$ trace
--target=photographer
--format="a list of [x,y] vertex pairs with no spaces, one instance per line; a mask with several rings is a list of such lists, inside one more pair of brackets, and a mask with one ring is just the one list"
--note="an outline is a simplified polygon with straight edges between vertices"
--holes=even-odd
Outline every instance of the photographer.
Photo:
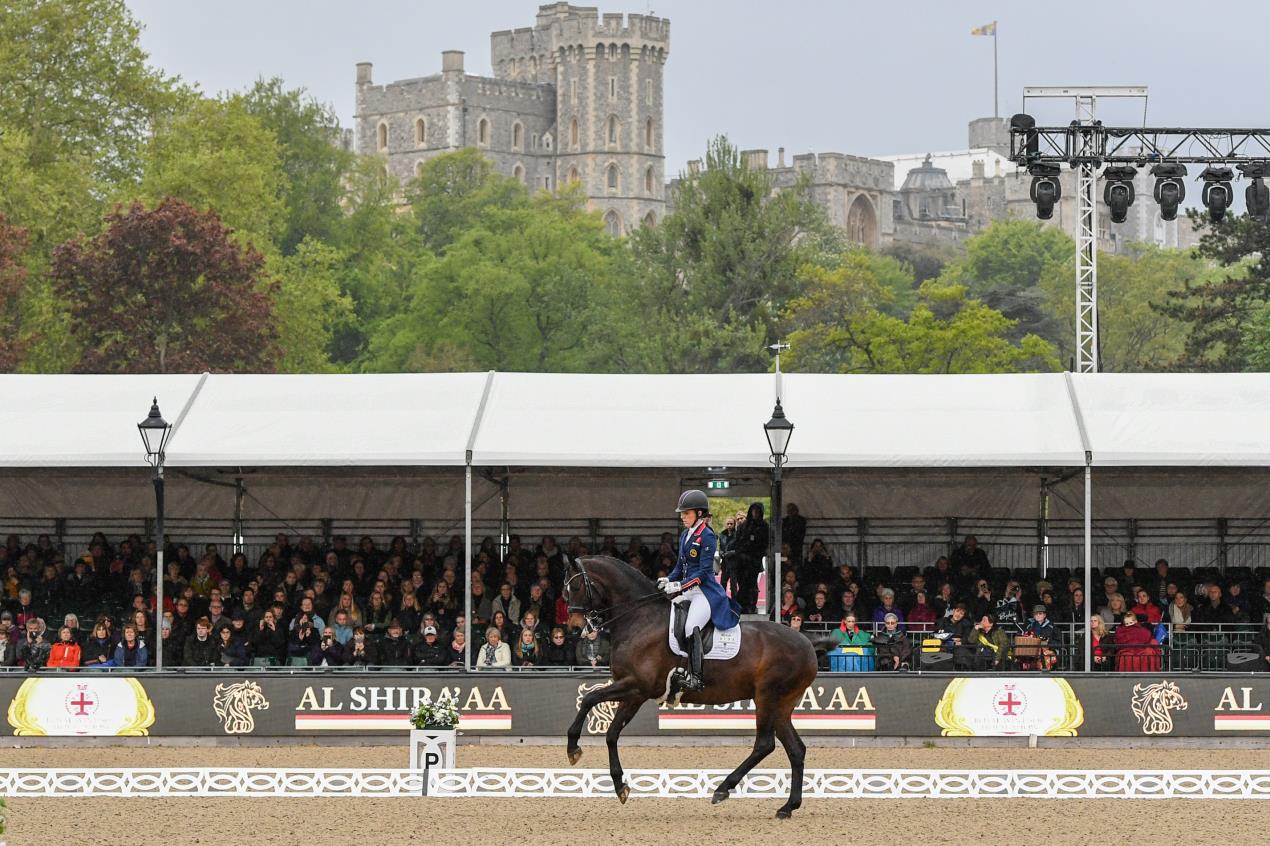
[[300,613],[296,619],[288,641],[287,653],[290,658],[303,658],[308,659],[310,655],[319,645],[319,639],[312,622],[311,616],[307,613]]
[[32,617],[26,621],[26,635],[18,645],[17,654],[17,661],[28,669],[40,669],[46,665],[51,651],[51,645],[42,637],[43,621],[38,618]]
[[335,636],[335,632],[333,626],[325,626],[322,632],[321,638],[310,653],[309,662],[311,666],[340,666],[344,664],[344,649]]
[[368,639],[365,629],[359,625],[353,628],[352,635],[345,647],[344,659],[347,666],[374,666],[379,663],[377,650],[374,643]]
[[255,656],[262,658],[270,658],[279,663],[284,662],[287,654],[287,634],[283,627],[279,624],[278,619],[281,609],[275,606],[266,609],[252,632],[251,637]]

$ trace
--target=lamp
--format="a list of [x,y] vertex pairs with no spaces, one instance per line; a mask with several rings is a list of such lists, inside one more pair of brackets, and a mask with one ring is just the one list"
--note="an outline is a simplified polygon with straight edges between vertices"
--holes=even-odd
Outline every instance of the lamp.
[[795,426],[786,418],[778,398],[771,419],[763,425],[773,461],[779,466],[784,460],[790,438]]

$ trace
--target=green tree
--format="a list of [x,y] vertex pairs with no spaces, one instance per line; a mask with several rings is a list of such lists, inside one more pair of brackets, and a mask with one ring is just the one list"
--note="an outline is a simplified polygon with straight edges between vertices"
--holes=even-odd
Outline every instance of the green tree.
[[465,234],[482,223],[484,218],[492,211],[527,207],[530,197],[518,180],[500,176],[493,170],[493,163],[474,147],[438,156],[425,163],[419,175],[406,186],[405,193],[411,208],[416,231],[424,247],[438,254]]
[[1179,280],[1182,285],[1170,291],[1158,308],[1162,314],[1185,323],[1189,328],[1184,348],[1175,366],[1187,370],[1240,371],[1255,365],[1252,359],[1264,360],[1260,352],[1256,352],[1246,344],[1260,345],[1263,335],[1259,325],[1270,302],[1270,225],[1244,215],[1239,217],[1227,216],[1222,222],[1214,224],[1200,215],[1192,214],[1192,220],[1202,232],[1197,254],[1217,266],[1213,272]]
[[171,110],[179,97],[175,83],[146,64],[147,56],[139,45],[140,27],[122,0],[77,0],[57,3],[49,0],[5,0],[0,19],[0,135],[17,128],[29,134],[28,157],[33,167],[67,159],[82,163],[98,181],[109,184],[136,176],[141,150],[155,118]]
[[26,272],[23,260],[27,244],[26,230],[8,224],[4,215],[0,213],[0,372],[9,372],[16,368],[22,352],[18,321],[18,299],[25,286]]
[[311,238],[305,238],[292,255],[275,259],[270,263],[278,282],[274,303],[281,354],[279,369],[285,372],[331,372],[339,369],[331,363],[331,346],[338,330],[353,318],[354,311],[352,299],[341,290],[340,277],[346,257],[339,251]]
[[710,142],[702,171],[682,177],[674,191],[674,211],[657,226],[641,228],[631,235],[630,278],[619,301],[623,310],[608,321],[614,330],[612,359],[620,368],[664,372],[707,372],[767,369],[770,359],[764,347],[775,339],[784,303],[798,292],[797,269],[833,253],[838,237],[810,195],[805,181],[777,192],[767,171],[751,169],[725,137]]
[[1041,279],[1054,264],[1071,260],[1075,249],[1074,242],[1061,230],[1031,221],[1010,219],[994,222],[980,234],[966,241],[966,256],[947,265],[939,278],[942,283],[964,285],[969,295],[1014,321],[1010,335],[1017,340],[1028,334],[1036,334],[1056,343],[1061,336],[1061,327],[1046,310],[1045,296],[1040,287]]
[[307,95],[303,89],[287,89],[280,78],[260,79],[240,98],[245,110],[276,136],[280,149],[281,167],[286,180],[285,195],[286,219],[278,244],[285,254],[293,253],[307,236],[326,243],[336,243],[345,218],[341,205],[345,195],[345,179],[353,164],[353,155],[338,145],[341,130],[338,118],[330,107]]
[[[1158,306],[1165,302],[1168,292],[1178,286],[1209,277],[1212,273],[1207,264],[1189,251],[1136,243],[1123,255],[1100,253],[1098,260],[1098,312],[1100,369],[1109,372],[1160,371],[1172,368],[1183,352],[1188,326],[1182,321],[1163,313]],[[1075,354],[1075,269],[1073,256],[1063,263],[1051,265],[1042,277],[1041,288],[1046,298],[1046,309],[1055,323],[1063,327],[1057,346],[1063,361],[1071,361]]]
[[175,197],[201,210],[214,210],[223,222],[259,248],[268,249],[277,244],[285,231],[287,211],[284,200],[286,180],[282,170],[280,149],[275,135],[247,111],[240,99],[220,100],[198,99],[185,111],[162,124],[144,151],[144,172],[138,198],[154,203],[166,197]]
[[236,242],[214,212],[199,211],[178,200],[167,199],[151,210],[137,203],[108,215],[104,233],[92,239],[70,241],[55,250],[51,273],[56,295],[68,303],[72,330],[83,354],[74,368],[82,372],[133,373],[142,372],[273,371],[278,357],[272,285],[262,283],[263,255]]

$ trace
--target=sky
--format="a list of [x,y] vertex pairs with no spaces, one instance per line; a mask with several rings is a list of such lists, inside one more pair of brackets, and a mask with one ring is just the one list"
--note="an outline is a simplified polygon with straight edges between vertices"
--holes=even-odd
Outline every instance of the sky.
[[[1023,85],[1148,85],[1147,124],[1156,126],[1269,127],[1265,37],[1270,21],[1269,0],[1226,0],[1218,17],[1200,21],[1195,2],[1114,0],[1039,3],[978,0],[787,0],[766,4],[683,0],[628,0],[599,6],[601,12],[653,13],[671,20],[671,50],[666,68],[665,135],[668,175],[681,171],[689,159],[702,157],[707,140],[721,132],[742,148],[786,149],[787,154],[833,151],[866,156],[964,149],[969,120],[993,114],[993,39],[970,36],[971,28],[998,21],[1000,114],[1019,112]],[[336,2],[332,0],[206,0],[126,0],[145,30],[141,41],[153,64],[212,93],[246,88],[258,77],[278,76],[334,107],[344,126],[352,126],[355,63],[373,62],[375,83],[438,73],[442,49],[465,50],[467,72],[489,76],[489,32],[532,25],[539,3],[514,0]],[[1142,125],[1142,102],[1103,102],[1099,115],[1108,125]],[[1073,115],[1069,101],[1030,104],[1041,124],[1066,124]]]

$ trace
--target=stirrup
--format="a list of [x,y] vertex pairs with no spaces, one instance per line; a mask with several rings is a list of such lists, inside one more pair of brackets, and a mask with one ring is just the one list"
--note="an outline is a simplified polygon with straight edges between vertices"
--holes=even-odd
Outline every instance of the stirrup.
[[685,692],[698,692],[704,689],[705,685],[702,679],[684,668],[680,667],[675,672],[672,677],[676,691],[680,693]]

